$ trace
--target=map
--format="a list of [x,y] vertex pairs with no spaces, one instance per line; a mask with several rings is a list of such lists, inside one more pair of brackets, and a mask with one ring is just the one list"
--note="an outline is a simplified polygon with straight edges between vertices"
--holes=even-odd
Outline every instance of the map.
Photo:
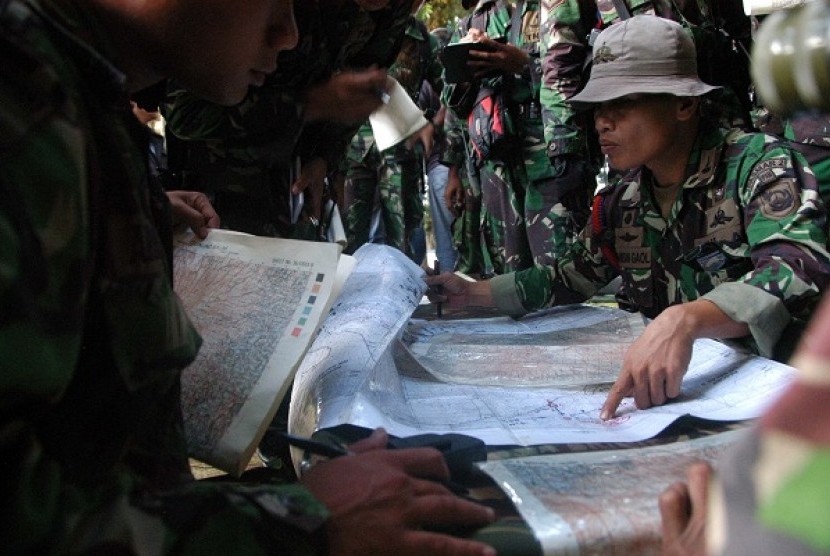
[[539,540],[545,554],[628,554],[647,555],[660,553],[660,517],[658,505],[658,495],[673,482],[686,479],[685,470],[692,461],[706,461],[715,465],[723,452],[740,440],[744,431],[729,431],[701,438],[652,447],[621,450],[515,458],[478,464],[512,500]]
[[[555,308],[516,320],[503,318],[420,321],[409,319],[423,292],[422,270],[390,247],[374,246],[384,259],[361,258],[333,310],[297,373],[288,428],[296,434],[310,434],[318,429],[347,423],[373,428],[382,426],[395,435],[457,432],[477,437],[491,445],[529,445],[560,443],[636,442],[653,437],[684,414],[715,420],[741,420],[757,417],[794,375],[793,368],[705,338],[696,342],[679,399],[662,406],[637,411],[631,398],[623,400],[615,419],[603,422],[598,415],[619,367],[622,352],[642,325],[641,317],[616,309],[579,305]],[[538,365],[530,368],[518,354],[525,354]],[[499,348],[513,352],[513,356],[498,355]],[[476,376],[475,366],[481,364],[483,376]],[[562,346],[573,339],[572,349]]]
[[[405,330],[402,339],[425,371],[446,382],[469,384],[517,386],[573,386],[614,382],[618,374],[620,362],[628,348],[644,329],[642,316],[620,311],[613,312],[581,310],[582,306],[576,305],[551,311],[544,311],[519,320],[507,318],[475,319],[442,322],[413,320]],[[548,314],[556,314],[556,319],[546,318]]]
[[192,235],[177,242],[174,279],[175,289],[203,340],[197,359],[182,373],[182,404],[189,449],[193,457],[234,473],[249,460],[255,446],[290,384],[291,377],[329,305],[328,301],[335,281],[338,253],[334,245],[319,248],[328,253],[315,260],[305,242],[276,241],[272,238],[260,238],[216,230],[205,241],[197,241]]

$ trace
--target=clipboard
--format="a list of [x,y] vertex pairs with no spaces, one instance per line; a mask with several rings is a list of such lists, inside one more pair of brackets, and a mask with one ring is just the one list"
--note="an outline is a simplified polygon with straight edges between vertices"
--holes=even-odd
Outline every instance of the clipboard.
[[477,42],[453,43],[444,47],[439,56],[443,65],[445,70],[444,77],[445,82],[450,83],[461,83],[473,81],[475,78],[473,73],[473,69],[466,64],[471,59],[470,52],[474,50],[479,50],[489,52],[495,52],[495,47]]

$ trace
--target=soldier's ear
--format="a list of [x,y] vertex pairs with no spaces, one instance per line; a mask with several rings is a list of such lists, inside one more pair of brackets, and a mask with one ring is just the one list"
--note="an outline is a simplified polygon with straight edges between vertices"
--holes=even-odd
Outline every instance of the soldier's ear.
[[686,96],[684,97],[678,97],[676,105],[676,114],[679,121],[687,121],[699,113],[700,103],[700,97]]

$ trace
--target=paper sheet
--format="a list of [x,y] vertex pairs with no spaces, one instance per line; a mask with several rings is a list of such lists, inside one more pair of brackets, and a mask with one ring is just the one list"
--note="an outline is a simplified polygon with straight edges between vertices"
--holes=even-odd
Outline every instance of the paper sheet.
[[508,459],[478,464],[510,498],[541,544],[544,554],[636,554],[640,556],[660,553],[660,518],[657,496],[674,481],[686,480],[685,470],[693,461],[706,461],[715,465],[722,453],[739,441],[745,431],[729,431],[706,437],[653,447]]
[[335,244],[258,237],[222,230],[212,230],[207,239],[200,241],[191,234],[176,239],[174,287],[204,341],[196,360],[182,373],[182,403],[189,449],[193,457],[233,474],[241,474],[291,382],[291,378],[347,273],[351,257],[339,255],[340,247]]
[[[370,427],[383,426],[394,435],[455,432],[475,436],[492,445],[523,445],[583,442],[633,442],[653,437],[682,415],[689,414],[713,420],[737,420],[757,417],[794,375],[792,367],[745,353],[713,340],[698,340],[678,401],[648,410],[635,410],[632,398],[624,401],[615,420],[601,422],[598,415],[620,363],[619,350],[636,337],[636,325],[629,314],[618,310],[578,305],[554,309],[515,321],[505,318],[464,321],[407,321],[417,303],[420,269],[403,258],[414,270],[406,271],[391,265],[362,267],[366,261],[360,260],[338,303],[343,309],[330,316],[299,370],[292,402],[291,431],[308,435],[316,429],[348,423]],[[535,358],[533,367],[524,367],[522,359],[500,358],[500,364],[513,364],[508,369],[489,368],[493,384],[482,383],[470,366],[459,365],[459,374],[445,366],[432,373],[437,357],[429,356],[423,365],[418,357],[435,353],[436,345],[445,353],[453,353],[451,335],[460,335],[462,345],[454,351],[470,358],[477,345],[484,360],[500,350],[545,352],[545,341],[560,342],[581,336],[588,339],[620,329],[625,339],[604,344],[590,341],[572,343],[567,363],[575,377],[567,387],[545,385],[543,358]],[[552,373],[557,381],[568,383],[562,366]],[[548,349],[552,370],[557,368],[556,356]],[[480,338],[476,343],[469,340],[477,334]]]

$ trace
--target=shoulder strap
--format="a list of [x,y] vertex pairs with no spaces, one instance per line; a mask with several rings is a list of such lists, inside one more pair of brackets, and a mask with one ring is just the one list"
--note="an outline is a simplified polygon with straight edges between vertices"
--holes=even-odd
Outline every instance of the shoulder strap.
[[515,7],[513,8],[513,12],[511,20],[511,27],[508,42],[516,47],[522,25],[522,17],[525,5],[525,0],[518,0]]
[[613,268],[619,273],[621,269],[614,245],[613,233],[608,227],[604,210],[604,204],[606,197],[600,194],[596,194],[592,203],[591,224],[592,239],[597,242],[604,257]]

